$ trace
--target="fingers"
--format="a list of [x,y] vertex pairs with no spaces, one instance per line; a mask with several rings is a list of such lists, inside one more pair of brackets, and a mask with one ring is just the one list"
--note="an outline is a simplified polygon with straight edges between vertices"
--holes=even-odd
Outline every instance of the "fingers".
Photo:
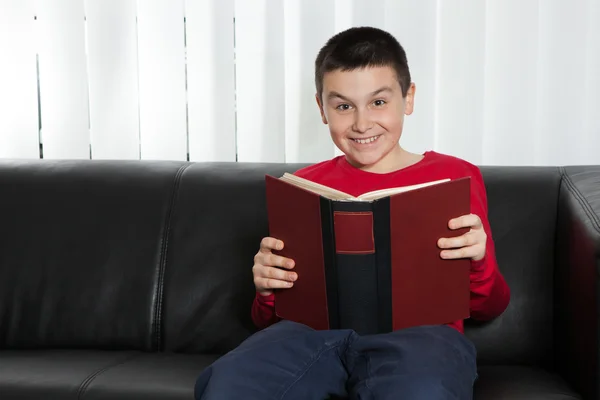
[[264,237],[261,242],[259,252],[255,256],[254,260],[255,264],[260,264],[266,266],[275,266],[290,269],[294,267],[294,261],[288,258],[281,256],[272,253],[272,250],[281,250],[284,246],[283,241],[270,237]]
[[297,273],[279,269],[275,267],[260,265],[253,266],[254,282],[257,291],[262,292],[268,291],[274,289],[290,288],[297,279],[298,278]]
[[260,251],[264,253],[269,253],[273,250],[279,250],[283,249],[284,245],[282,241],[271,237],[266,237],[262,239],[260,246]]
[[[443,249],[448,249],[464,247],[468,246],[472,246],[480,242],[484,238],[479,238],[480,234],[474,231],[471,231],[461,236],[450,238],[442,238],[438,240],[438,246]],[[482,232],[484,236],[486,234]]]
[[288,258],[271,253],[264,253],[258,252],[254,259],[255,265],[259,265],[271,267],[279,267],[283,268],[290,269],[294,268],[295,264],[293,260]]
[[293,282],[272,279],[266,278],[255,278],[254,283],[257,291],[262,292],[269,291],[275,289],[285,289],[293,287]]
[[438,240],[438,246],[442,249],[446,249],[441,252],[440,255],[443,259],[448,259],[469,258],[475,260],[482,258],[485,254],[487,236],[483,229],[479,230],[472,230],[465,234],[454,238],[442,238]]
[[254,275],[255,277],[292,282],[297,281],[297,273],[281,269],[274,267],[257,265],[255,266]]
[[272,289],[278,289],[289,288],[293,286],[293,282],[297,280],[298,277],[296,273],[289,270],[295,267],[294,260],[272,253],[273,250],[282,250],[284,245],[282,241],[271,237],[266,237],[261,241],[260,248],[254,258],[253,274],[255,287],[259,293],[266,294],[272,293]]
[[450,250],[445,250],[440,253],[441,258],[446,259],[475,259],[479,257],[480,251],[474,246],[469,247],[465,247],[460,249]]
[[450,220],[448,226],[451,229],[457,229],[464,228],[468,227],[474,229],[478,229],[482,228],[482,222],[479,216],[473,214],[469,214]]

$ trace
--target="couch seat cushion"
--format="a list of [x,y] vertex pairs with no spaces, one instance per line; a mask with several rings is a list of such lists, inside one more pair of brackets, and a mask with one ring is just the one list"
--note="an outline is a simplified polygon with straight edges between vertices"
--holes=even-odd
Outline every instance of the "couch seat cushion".
[[[137,352],[56,350],[48,351],[21,351],[0,351],[0,392],[2,399],[53,399],[98,400],[102,399],[145,400],[162,399],[167,400],[192,399],[195,381],[200,372],[219,356]],[[537,368],[517,366],[480,366],[479,378],[475,385],[474,400],[570,400],[581,399],[559,376]]]
[[566,383],[557,375],[547,372],[540,368],[517,366],[479,366],[479,378],[475,384],[474,395],[474,400],[570,400],[581,399],[581,396],[572,391]]
[[16,399],[69,399],[78,400],[101,399],[142,399],[146,400],[159,399],[169,400],[192,399],[195,381],[200,372],[217,358],[217,356],[197,355],[184,355],[165,353],[143,353],[139,352],[54,350],[50,351],[21,351],[0,351],[0,398],[7,400]]

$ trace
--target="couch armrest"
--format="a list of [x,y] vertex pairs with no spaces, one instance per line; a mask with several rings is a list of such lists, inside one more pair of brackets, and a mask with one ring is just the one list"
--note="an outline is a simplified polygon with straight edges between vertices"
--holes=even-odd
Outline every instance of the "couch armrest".
[[555,331],[556,367],[570,384],[587,399],[600,399],[600,376],[599,371],[600,349],[599,343],[600,319],[600,166],[563,167],[558,209],[555,278]]

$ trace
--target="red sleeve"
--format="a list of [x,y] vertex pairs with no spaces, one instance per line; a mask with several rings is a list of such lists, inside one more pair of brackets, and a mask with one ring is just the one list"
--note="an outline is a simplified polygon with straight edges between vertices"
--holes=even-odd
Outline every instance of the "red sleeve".
[[471,212],[479,216],[482,221],[487,237],[486,254],[484,258],[478,262],[472,261],[471,276],[471,318],[478,320],[489,320],[495,318],[504,312],[508,305],[510,298],[510,290],[504,278],[500,272],[497,263],[494,242],[488,218],[488,213],[487,196],[482,176],[478,168],[475,167],[471,182]]
[[279,318],[275,315],[274,302],[276,297],[272,294],[267,296],[263,296],[257,293],[256,294],[254,301],[252,305],[251,314],[253,322],[258,329],[263,329],[279,321]]

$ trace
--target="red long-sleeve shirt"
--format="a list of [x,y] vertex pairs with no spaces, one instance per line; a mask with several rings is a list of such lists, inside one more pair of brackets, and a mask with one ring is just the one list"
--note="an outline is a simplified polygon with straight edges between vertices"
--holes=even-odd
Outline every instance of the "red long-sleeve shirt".
[[[470,302],[471,318],[478,320],[490,320],[500,315],[507,307],[510,297],[510,291],[497,266],[494,243],[488,219],[487,197],[482,176],[477,167],[461,159],[431,151],[424,153],[424,158],[418,163],[394,172],[382,174],[368,172],[355,168],[342,156],[306,167],[296,172],[296,175],[342,191],[354,196],[380,189],[410,185],[446,178],[455,179],[467,176],[471,176],[471,213],[478,215],[482,221],[487,236],[486,255],[480,262],[471,261],[470,286]],[[278,321],[274,309],[275,295],[263,296],[257,293],[251,311],[253,320],[257,327],[264,328]],[[460,332],[464,332],[463,320],[448,324]]]

